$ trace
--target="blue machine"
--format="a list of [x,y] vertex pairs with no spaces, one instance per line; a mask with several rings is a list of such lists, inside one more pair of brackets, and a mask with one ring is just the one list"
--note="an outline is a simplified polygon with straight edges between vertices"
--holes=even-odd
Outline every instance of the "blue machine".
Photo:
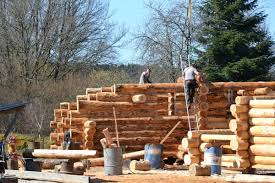
[[7,157],[5,150],[5,144],[7,141],[10,134],[14,129],[16,121],[18,115],[18,111],[24,109],[27,103],[25,102],[14,102],[16,103],[6,104],[0,104],[0,114],[15,113],[12,119],[11,118],[11,123],[9,124],[7,129],[2,140],[0,142],[0,160],[5,161],[6,163]]

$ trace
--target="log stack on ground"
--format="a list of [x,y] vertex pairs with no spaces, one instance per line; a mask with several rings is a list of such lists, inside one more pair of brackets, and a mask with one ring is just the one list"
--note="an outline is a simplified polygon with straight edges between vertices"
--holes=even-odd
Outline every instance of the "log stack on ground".
[[264,170],[275,170],[275,163],[274,159],[275,155],[275,147],[274,143],[275,133],[275,119],[273,114],[268,111],[274,111],[275,105],[275,100],[271,99],[267,100],[265,99],[263,100],[250,100],[250,106],[251,108],[249,112],[250,118],[249,124],[251,125],[249,129],[250,137],[250,148],[249,146],[250,159],[252,166],[252,168]]

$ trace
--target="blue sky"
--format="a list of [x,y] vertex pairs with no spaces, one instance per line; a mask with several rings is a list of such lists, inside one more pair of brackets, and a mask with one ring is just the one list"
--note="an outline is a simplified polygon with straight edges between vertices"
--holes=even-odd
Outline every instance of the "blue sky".
[[[113,21],[121,25],[123,25],[127,28],[129,32],[127,37],[124,39],[126,40],[131,38],[131,34],[135,32],[136,30],[140,29],[140,27],[145,19],[148,12],[146,10],[144,4],[144,0],[110,0],[110,9],[113,15]],[[258,0],[260,8],[265,11],[265,12],[268,16],[266,20],[266,25],[270,32],[273,38],[274,41],[275,39],[275,0]],[[136,54],[135,48],[133,44],[129,44],[124,48],[119,50],[119,62],[122,63],[134,63]],[[154,1],[158,1],[160,0],[156,0]]]

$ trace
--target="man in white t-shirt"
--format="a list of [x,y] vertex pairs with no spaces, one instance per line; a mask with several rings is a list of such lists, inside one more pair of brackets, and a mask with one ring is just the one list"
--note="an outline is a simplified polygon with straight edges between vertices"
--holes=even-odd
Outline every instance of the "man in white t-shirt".
[[196,75],[199,75],[199,73],[192,63],[190,66],[184,69],[183,78],[184,76],[184,82],[186,91],[187,99],[186,97],[188,108],[189,110],[191,105],[193,103],[193,99],[195,94],[195,90],[197,86],[196,79]]

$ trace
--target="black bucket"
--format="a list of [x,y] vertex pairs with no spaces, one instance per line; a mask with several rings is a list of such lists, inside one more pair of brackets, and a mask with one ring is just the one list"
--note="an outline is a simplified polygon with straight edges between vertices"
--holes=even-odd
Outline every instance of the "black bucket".
[[35,161],[31,158],[24,158],[25,163],[25,167],[26,171],[36,171],[41,172],[42,167],[42,163],[39,161]]
[[74,161],[73,160],[69,160],[61,163],[60,173],[68,174],[72,174],[73,173]]

